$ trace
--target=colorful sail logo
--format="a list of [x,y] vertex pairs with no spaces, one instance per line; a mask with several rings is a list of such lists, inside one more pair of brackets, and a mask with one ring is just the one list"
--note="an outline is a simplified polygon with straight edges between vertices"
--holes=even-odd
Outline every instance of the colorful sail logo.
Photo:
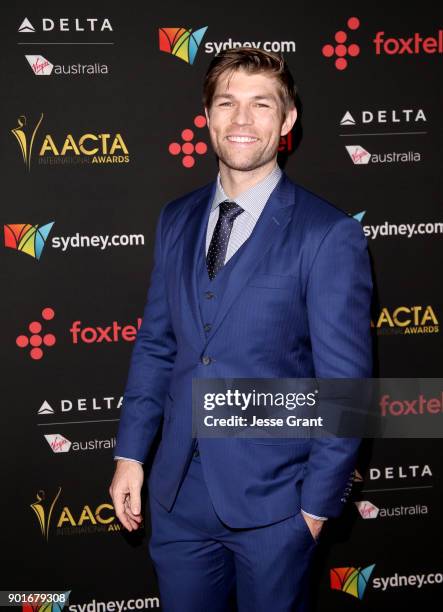
[[192,29],[178,28],[159,28],[159,46],[160,50],[173,55],[192,65],[194,62],[199,46],[208,27],[203,27],[192,32]]
[[375,567],[375,563],[364,568],[344,567],[330,569],[330,584],[331,588],[345,592],[359,599],[362,599],[373,570]]
[[20,251],[39,260],[43,250],[47,238],[55,222],[51,222],[42,226],[27,224],[12,224],[4,225],[4,235],[5,247]]
[[[30,604],[32,603],[26,603],[22,604],[22,612],[61,612],[69,601],[71,591],[67,591],[65,592],[56,592],[50,593],[51,597],[59,599],[61,601],[55,602],[56,601],[49,602]],[[45,595],[47,596],[50,594],[46,593]],[[41,594],[42,598],[43,600],[43,594]]]

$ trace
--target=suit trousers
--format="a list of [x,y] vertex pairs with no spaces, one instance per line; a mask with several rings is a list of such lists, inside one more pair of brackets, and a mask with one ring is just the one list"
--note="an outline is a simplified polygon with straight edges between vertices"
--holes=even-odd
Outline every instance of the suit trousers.
[[295,509],[295,514],[279,522],[257,528],[239,529],[230,528],[220,520],[214,509],[204,480],[201,459],[196,451],[192,459],[173,506],[169,513],[151,494],[149,498],[152,527],[149,549],[158,577],[162,610],[168,612],[224,612],[228,610],[228,602],[235,588],[238,612],[307,612],[309,595],[309,572],[314,551],[317,543],[299,510]]

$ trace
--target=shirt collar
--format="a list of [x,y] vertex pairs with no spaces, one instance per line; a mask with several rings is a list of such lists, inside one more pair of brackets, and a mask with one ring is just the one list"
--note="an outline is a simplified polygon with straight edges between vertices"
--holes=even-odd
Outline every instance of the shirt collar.
[[[272,171],[264,178],[256,184],[240,194],[235,198],[235,202],[256,219],[259,217],[273,190],[274,190],[282,175],[282,171],[277,163]],[[211,209],[211,212],[221,204],[225,200],[234,201],[226,195],[221,184],[220,173],[217,174],[216,187]]]

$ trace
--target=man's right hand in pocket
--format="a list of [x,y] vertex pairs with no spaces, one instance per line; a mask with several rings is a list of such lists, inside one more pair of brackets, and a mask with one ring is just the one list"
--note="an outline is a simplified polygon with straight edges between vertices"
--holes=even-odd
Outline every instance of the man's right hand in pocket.
[[138,529],[142,521],[141,506],[141,490],[144,478],[144,472],[141,464],[130,460],[118,459],[113,479],[110,486],[109,491],[118,518],[124,527],[130,531]]

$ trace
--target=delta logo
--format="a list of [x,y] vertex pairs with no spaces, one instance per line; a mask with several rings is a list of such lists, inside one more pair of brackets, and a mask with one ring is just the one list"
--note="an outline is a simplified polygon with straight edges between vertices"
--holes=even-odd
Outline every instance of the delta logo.
[[159,47],[160,51],[170,54],[193,66],[197,53],[208,26],[193,30],[192,28],[188,29],[181,27],[167,27],[159,28],[158,32],[159,42]]
[[375,563],[364,568],[358,567],[346,567],[332,568],[330,571],[330,585],[331,589],[341,591],[360,600],[363,599],[364,594],[375,566]]
[[403,465],[376,467],[370,467],[366,476],[371,482],[377,481],[377,484],[387,485],[391,485],[392,481],[400,483],[402,485],[415,484],[417,480],[424,479],[429,482],[429,479],[433,479],[433,473],[429,464],[403,464]]
[[[40,405],[37,411],[37,415],[44,418],[47,423],[48,418],[53,416],[59,419],[65,415],[70,419],[72,412],[82,414],[86,413],[95,418],[106,411],[120,410],[123,404],[123,395],[108,395],[103,397],[78,397],[74,399],[63,399],[56,401],[51,400],[51,404],[46,400]],[[119,419],[113,419],[116,421]]]
[[43,251],[48,236],[52,229],[54,222],[50,222],[41,226],[38,224],[34,225],[28,224],[10,224],[4,225],[4,247],[12,249],[21,252],[39,261]]
[[420,305],[410,306],[403,305],[393,308],[383,307],[375,320],[371,320],[371,327],[375,329],[378,335],[409,335],[432,334],[439,333],[439,321],[432,305]]
[[361,110],[358,115],[354,112],[346,111],[340,121],[340,127],[353,127],[357,125],[377,125],[420,124],[427,123],[427,117],[422,109],[394,109],[390,110],[381,109],[377,110]]
[[48,541],[51,534],[58,536],[75,535],[87,535],[93,533],[119,532],[121,528],[120,524],[117,522],[113,505],[107,502],[96,504],[85,504],[81,507],[78,503],[74,505],[70,504],[63,505],[60,511],[62,488],[61,485],[53,496],[48,497],[45,490],[38,490],[34,500],[30,505],[35,517],[38,528],[44,540]]
[[111,411],[120,410],[123,403],[123,395],[110,395],[101,397],[85,397],[70,399],[65,398],[57,401],[51,400],[51,404],[48,400],[44,400],[37,410],[38,417],[43,417],[47,423],[47,417],[55,416],[59,419],[64,416],[70,419],[74,411],[78,415],[86,415],[96,418],[101,414]]
[[345,148],[354,165],[382,164],[391,163],[416,163],[421,161],[421,155],[419,152],[415,151],[372,153],[370,152],[360,145],[345,145]]
[[87,76],[105,75],[109,74],[109,69],[107,65],[97,62],[93,64],[80,64],[80,63],[68,65],[53,64],[42,55],[24,55],[35,76],[78,76],[82,75]]
[[36,28],[26,16],[18,28],[19,34],[33,34],[37,32],[88,32],[112,32],[113,30],[110,20],[107,18],[100,19],[96,18],[61,18],[57,20],[52,18],[44,17],[41,20],[40,28]]
[[72,441],[60,434],[44,434],[44,437],[52,451],[57,454],[60,453],[67,453],[71,451],[76,452],[82,451],[101,450],[113,449],[116,445],[116,440],[115,436],[107,439],[97,439],[77,441]]
[[45,115],[42,112],[40,116],[33,125],[29,125],[28,118],[24,115],[20,115],[17,120],[17,126],[10,130],[15,138],[24,164],[27,170],[30,171],[33,153],[36,152],[38,165],[70,165],[95,164],[127,164],[130,160],[128,148],[121,133],[102,132],[100,133],[88,132],[76,137],[71,132],[61,137],[57,137],[50,133],[45,133],[37,146],[36,139]]

